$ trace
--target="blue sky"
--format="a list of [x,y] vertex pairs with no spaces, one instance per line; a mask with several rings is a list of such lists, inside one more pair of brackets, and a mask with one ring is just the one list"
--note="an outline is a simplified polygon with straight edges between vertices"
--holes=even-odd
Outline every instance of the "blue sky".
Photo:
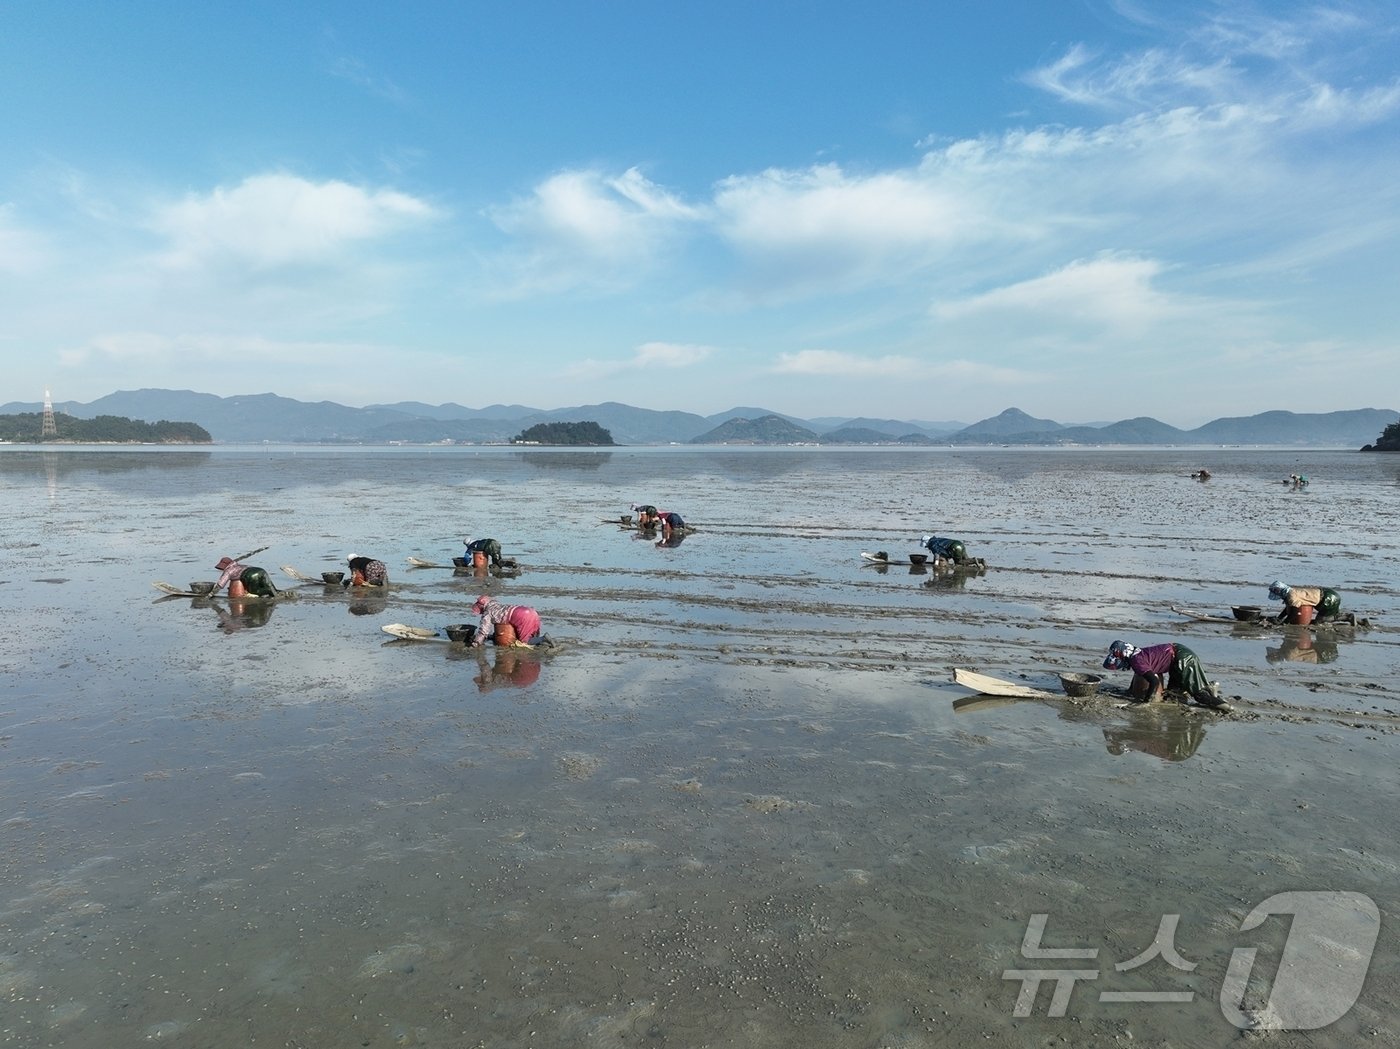
[[976,421],[1010,406],[1065,422],[1152,416],[1180,427],[1257,411],[1400,407],[1400,23],[1389,1],[1323,4],[1114,0],[845,3],[754,2],[78,3],[57,1],[0,7],[0,400],[91,400],[120,388],[163,387],[232,395],[264,392],[357,405],[405,400],[556,407],[609,400],[706,414],[752,404],[795,415]]

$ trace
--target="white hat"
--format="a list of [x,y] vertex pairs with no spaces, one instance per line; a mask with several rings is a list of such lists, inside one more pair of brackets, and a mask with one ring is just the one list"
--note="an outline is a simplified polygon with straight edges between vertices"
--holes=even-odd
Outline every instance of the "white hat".
[[927,545],[933,537],[932,535],[926,535],[921,536],[921,545]]
[[347,564],[361,556],[355,553],[351,553],[346,556]]
[[467,537],[462,540],[464,546],[470,546],[476,540],[472,537]]

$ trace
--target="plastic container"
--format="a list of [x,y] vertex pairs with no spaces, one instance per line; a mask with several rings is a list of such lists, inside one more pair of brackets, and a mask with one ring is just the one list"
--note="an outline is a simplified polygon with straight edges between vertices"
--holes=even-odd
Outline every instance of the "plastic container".
[[487,556],[485,552],[481,551],[472,551],[472,566],[475,568],[482,568],[487,566]]
[[494,637],[495,644],[499,646],[509,646],[515,644],[517,637],[515,629],[513,625],[507,622],[503,622],[496,625]]
[[1297,625],[1308,625],[1312,623],[1315,617],[1316,609],[1310,605],[1303,605],[1290,608],[1288,622]]

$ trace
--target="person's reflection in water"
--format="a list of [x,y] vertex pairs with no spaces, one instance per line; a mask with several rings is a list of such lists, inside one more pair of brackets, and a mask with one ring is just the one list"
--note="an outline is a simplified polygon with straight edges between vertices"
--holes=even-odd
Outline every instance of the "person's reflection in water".
[[685,537],[685,532],[681,529],[675,529],[667,534],[663,539],[656,541],[655,546],[659,548],[674,548],[680,546]]
[[1283,638],[1279,647],[1266,647],[1266,660],[1271,663],[1286,661],[1316,664],[1333,662],[1339,657],[1339,650],[1336,641],[1330,638],[1312,636],[1311,632],[1305,631],[1298,637],[1290,636]]
[[234,600],[229,601],[227,610],[218,603],[209,602],[219,619],[219,628],[228,634],[247,628],[259,628],[265,626],[269,620],[276,605],[274,600]]
[[497,648],[494,665],[482,659],[479,664],[479,672],[474,680],[480,693],[486,693],[502,687],[525,688],[535,683],[540,676],[542,665],[538,657],[514,648]]
[[1106,748],[1110,754],[1120,755],[1130,750],[1148,754],[1169,762],[1185,761],[1196,753],[1206,734],[1206,727],[1195,717],[1169,712],[1167,716],[1150,718],[1134,725],[1120,728],[1103,728],[1103,732]]
[[979,572],[963,567],[933,569],[930,578],[919,585],[926,588],[951,590],[965,588],[968,578],[978,576]]
[[388,602],[388,595],[382,592],[371,592],[351,603],[348,607],[349,614],[357,616],[376,615],[383,613],[386,609]]

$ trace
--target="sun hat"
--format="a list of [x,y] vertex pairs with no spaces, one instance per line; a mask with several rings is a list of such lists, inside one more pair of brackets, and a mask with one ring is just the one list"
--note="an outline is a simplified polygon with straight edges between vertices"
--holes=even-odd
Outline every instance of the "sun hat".
[[1285,600],[1291,588],[1279,580],[1270,584],[1268,592],[1271,599],[1278,600]]
[[922,536],[920,541],[922,545],[927,545],[934,537],[931,535],[926,534]]
[[228,568],[231,565],[235,563],[232,558],[225,556],[216,564],[215,568],[221,570]]

